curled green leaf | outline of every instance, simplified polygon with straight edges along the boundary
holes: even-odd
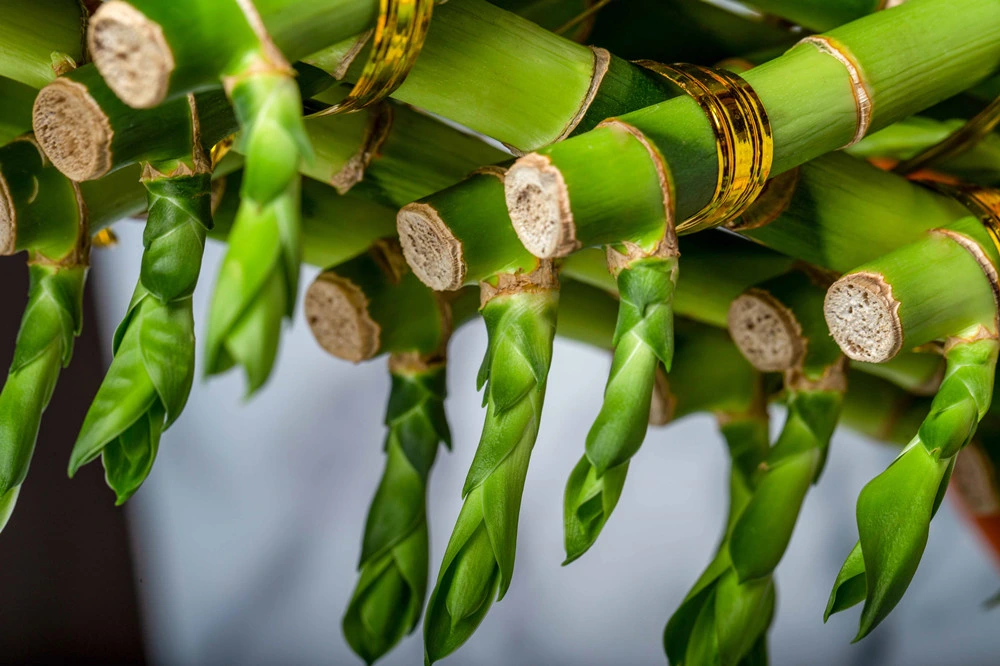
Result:
[[[436,586],[430,596],[424,630],[426,660],[433,663],[456,650],[472,635],[494,602],[505,595],[513,575],[520,504],[530,456],[538,430],[555,329],[558,291],[533,290],[499,295],[488,302],[482,309],[489,337],[488,349],[478,378],[485,387],[487,413],[482,436],[463,491],[465,500],[444,557]]]
[[[368,514],[360,565],[361,574],[342,622],[343,631],[353,650],[370,665],[389,651],[407,634],[415,629],[419,621],[426,593],[428,574],[428,534],[426,512],[426,484],[441,441],[450,446],[450,435],[444,415],[445,369],[441,364],[425,369],[410,371],[394,370],[386,423],[389,428],[385,446],[387,457],[385,471]]]

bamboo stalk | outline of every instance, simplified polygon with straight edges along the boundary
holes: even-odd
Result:
[[[88,43],[94,62],[112,90],[128,105],[139,108],[151,108],[164,101],[220,85],[220,79],[242,72],[262,47],[280,53],[290,63],[374,25],[378,4],[373,0],[257,0],[253,3],[234,0],[183,0],[166,4],[153,0],[113,1],[104,3],[92,18]]]
[[[828,30],[852,21],[900,2],[887,2],[887,0],[751,0],[747,3],[763,12],[784,18],[804,27],[816,31]]]
[[[999,7],[980,0],[912,0],[892,12],[880,12],[834,30],[820,43],[858,64],[854,72],[812,43],[803,43],[781,57],[746,72],[744,76],[766,107],[774,137],[773,177],[854,140],[858,134],[882,128],[969,87],[989,76],[1000,64],[1000,48],[991,27],[1000,25]],[[623,149],[622,141],[640,142],[638,136],[624,137],[613,124],[590,131],[585,138],[571,139],[520,159],[512,169],[506,194],[515,227],[526,244],[545,235],[545,241],[528,245],[531,250],[544,257],[548,248],[573,248],[573,229],[607,218],[621,201],[651,201],[650,193],[659,191],[659,180],[650,172],[625,168],[633,150]],[[717,173],[716,143],[706,117],[692,98],[682,97],[619,117],[620,121],[633,127],[655,145],[670,168],[675,183],[677,219],[686,219],[711,201]],[[897,43],[914,45],[905,49],[886,51],[878,46],[890,32]],[[863,83],[870,107],[854,97]],[[604,177],[600,189],[582,186]],[[648,211],[638,215],[645,217],[654,214],[650,202]],[[860,71],[864,79],[851,83]]]
[[[973,218],[965,218],[944,228],[928,232],[923,239],[856,268],[835,283],[826,297],[825,314],[831,333],[844,352],[852,359],[877,363],[890,359],[902,349],[911,349],[926,343],[955,336],[974,337],[981,327],[985,334],[995,336],[997,331],[995,291],[996,273],[996,250],[981,223]],[[945,282],[964,295],[962,299],[953,299],[939,288]]]
[[[754,492],[731,529],[729,552],[739,582],[771,576],[786,550],[809,486],[818,481],[847,388],[845,359],[829,335],[823,316],[825,276],[794,271],[755,286],[733,302],[729,316],[729,330],[741,351],[759,371],[784,371],[788,416],[778,439],[765,458],[765,463],[755,480]]]
[[[933,230],[922,240],[861,268],[874,269],[850,274],[835,284],[826,300],[826,314],[835,338],[848,355],[891,356],[902,344],[919,344],[920,337],[946,338],[946,373],[927,416],[915,436],[889,468],[866,485],[859,496],[857,512],[860,539],[838,575],[828,607],[828,615],[865,600],[857,639],[863,638],[881,622],[901,599],[916,569],[928,537],[929,524],[940,503],[958,453],[968,444],[991,404],[997,355],[997,251],[981,222],[970,217],[942,230]],[[920,283],[936,276],[947,275],[952,285],[968,284],[962,300],[934,314],[928,301],[915,308],[916,300],[933,291]],[[844,309],[852,298],[857,307],[853,312]],[[921,262],[919,271],[911,262]]]
[[[4,102],[0,109],[0,145],[5,144],[21,134],[31,129],[31,109],[36,93],[34,89],[17,81],[0,76],[0,97]]]
[[[525,19],[480,0],[468,0],[438,6],[420,56],[405,82],[392,94],[394,98],[439,115],[503,143],[518,151],[530,151],[575,133],[588,130],[607,117],[660,101],[671,93],[663,81],[636,66],[602,51],[594,51],[551,33]],[[338,44],[335,57],[321,52],[304,60],[335,74],[341,67],[339,56],[345,49]]]
[[[77,0],[35,0],[31,2],[22,2],[18,0],[1,0],[0,14],[4,19],[0,25],[0,75],[38,89],[65,71],[85,62],[84,40],[88,15],[83,4]]]

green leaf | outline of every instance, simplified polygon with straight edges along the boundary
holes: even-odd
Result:
[[[599,478],[585,454],[574,468],[568,480],[564,498],[564,527],[566,558],[562,565],[568,564],[581,556],[593,545],[618,502],[627,476],[628,463],[610,469]]]
[[[135,493],[148,476],[154,463],[163,426],[164,412],[160,404],[156,401],[144,415],[103,448],[102,455],[108,486],[114,490],[117,496],[116,505],[122,505]]]
[[[852,607],[864,601],[866,597],[866,581],[864,561],[860,542],[855,545],[848,556],[837,577],[824,614],[824,624],[831,615]]]
[[[930,454],[919,441],[914,441],[887,469],[865,486],[858,499],[857,518],[867,581],[866,600],[856,641],[862,639],[883,620],[901,599],[915,572],[926,543],[935,500],[949,465]]]

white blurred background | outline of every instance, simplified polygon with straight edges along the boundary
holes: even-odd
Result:
[[[245,403],[243,378],[235,373],[209,382],[197,381],[183,417],[164,435],[153,474],[128,506],[146,635],[152,661],[161,664],[360,664],[340,634],[340,618],[357,578],[355,570],[367,508],[382,471],[383,418],[389,383],[384,359],[356,367],[324,354],[299,316],[285,337],[274,377],[259,395]],[[728,462],[712,419],[704,415],[651,431],[633,464],[621,502],[594,548],[570,567],[562,567],[562,490],[598,408],[609,365],[609,355],[574,343],[557,340],[543,422],[529,471],[521,514],[517,567],[512,587],[468,643],[442,664],[632,665],[664,663],[661,639],[664,624],[713,554],[725,517]],[[1000,589],[998,569],[947,501],[935,520],[923,562],[902,604],[867,640],[852,646],[859,608],[833,617],[825,627],[821,617],[837,570],[855,541],[854,506],[859,489],[894,457],[894,451],[841,431],[835,437],[821,484],[810,493],[789,549],[777,573],[779,609],[770,637],[772,665],[983,665],[1000,663],[1000,611],[986,612],[981,603]],[[432,581],[461,504],[460,491],[478,439],[483,416],[474,378],[485,347],[485,329],[479,321],[459,331],[450,348],[448,412],[454,436],[454,453],[442,452],[430,479],[429,512],[432,535]],[[102,335],[109,359],[111,334],[125,310],[137,277],[142,225],[121,224],[121,248],[95,252],[92,275],[99,300]],[[200,334],[223,248],[211,242],[194,304]],[[419,630],[380,663],[414,665],[423,662]],[[308,268],[302,275],[303,290],[316,273]]]

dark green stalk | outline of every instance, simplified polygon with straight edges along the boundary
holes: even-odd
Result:
[[[0,145],[5,144],[21,134],[31,129],[31,110],[34,98],[37,93],[35,89],[11,79],[0,77],[0,99],[5,100],[0,108]]]
[[[70,458],[69,472],[72,477],[81,467],[101,455],[108,485],[115,491],[119,506],[132,496],[149,475],[158,450],[160,435],[178,418],[187,400],[194,376],[195,342],[192,297],[198,279],[207,231],[212,226],[210,166],[198,140],[196,115],[189,109],[186,158],[146,165],[141,180],[148,193],[148,217],[143,240],[144,250],[139,281],[125,316],[114,336],[112,364],[87,414]]]
[[[852,56],[863,74],[872,105],[870,131],[876,131],[978,83],[997,70],[1000,60],[1000,6],[983,0],[912,0],[893,11],[876,13],[832,31],[827,37],[843,53]],[[610,217],[622,201],[645,201],[649,211],[633,211],[634,216],[647,217],[654,213],[651,193],[660,191],[659,179],[650,171],[620,168],[634,158],[636,135],[623,136],[619,125],[606,125],[589,132],[586,138],[573,138],[520,159],[511,170],[506,194],[515,228],[538,226],[554,229],[552,247],[573,247],[573,230]],[[851,142],[859,130],[858,108],[847,67],[811,43],[800,44],[783,56],[746,72],[744,78],[753,87],[767,111],[774,138],[774,158],[770,173],[772,177]],[[670,168],[675,185],[678,220],[686,219],[711,201],[717,179],[716,142],[710,125],[695,100],[685,96],[618,117],[620,121],[634,128],[655,145]],[[913,45],[902,49],[883,49],[890,34],[894,43]],[[531,219],[530,211],[543,211],[545,220]],[[551,184],[546,189],[531,186],[545,178]],[[543,244],[530,248],[542,256]]]
[[[33,142],[20,139],[0,149],[0,222],[0,237],[7,235],[6,251],[25,250],[29,252],[30,284],[27,304],[16,343],[14,358],[0,396],[0,528],[9,517],[30,464],[42,415],[51,397],[60,371],[71,359],[74,342],[82,327],[83,287],[88,266],[89,244],[85,206],[75,185],[48,165]]]
[[[0,57],[0,76],[15,80],[37,89],[47,84],[59,74],[85,62],[84,42],[88,15],[81,1],[75,0],[34,0],[28,3],[17,0],[0,0],[0,16],[4,17],[0,25],[0,43],[3,47]]]
[[[886,0],[752,0],[747,3],[764,12],[778,16],[815,31],[824,31],[858,19],[871,13],[881,10],[886,4]]]
[[[477,382],[485,391],[486,417],[482,437],[463,490],[464,504],[447,548],[436,585],[430,597],[425,624],[425,661],[432,663],[455,651],[472,635],[492,605],[494,598],[502,599],[509,587],[513,576],[519,510],[529,459],[538,431],[555,330],[558,289],[550,266],[544,266],[530,275],[500,274],[484,285],[482,313],[487,325],[489,345]]]

